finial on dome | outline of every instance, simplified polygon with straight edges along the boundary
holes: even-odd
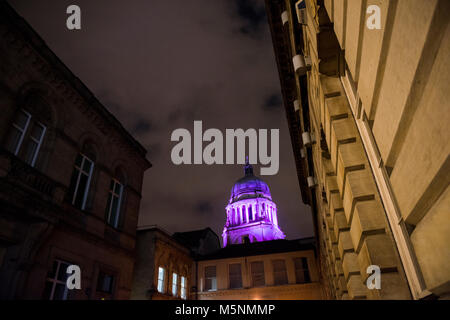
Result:
[[[246,157],[246,161],[244,169],[245,175],[248,176],[253,175],[253,168],[251,164],[249,164],[249,160],[247,155]]]

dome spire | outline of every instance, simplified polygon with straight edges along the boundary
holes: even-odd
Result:
[[[249,160],[247,155],[246,157],[246,161],[244,169],[245,175],[246,176],[253,176],[253,168],[251,164],[249,164]]]

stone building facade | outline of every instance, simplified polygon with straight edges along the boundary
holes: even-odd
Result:
[[[147,152],[121,125],[66,66],[61,62],[26,22],[4,1],[0,1],[0,104],[2,113],[0,122],[0,299],[126,299],[130,297],[133,268],[135,260],[135,240],[144,171],[151,166],[145,156]],[[65,284],[67,265],[79,265],[81,272],[81,290],[68,290]]]
[[[138,228],[136,265],[134,273],[131,299],[136,300],[163,300],[196,299],[197,289],[196,283],[197,275],[197,267],[196,260],[201,256],[209,254],[220,249],[220,242],[218,236],[209,228],[186,232],[178,232],[172,235],[157,226],[147,226]]]
[[[448,298],[450,293],[450,250],[448,246],[450,239],[450,180],[449,79],[450,31],[448,14],[450,2],[445,0],[422,1],[418,0],[280,0],[266,2],[269,20],[303,201],[311,206],[318,245],[321,280],[329,299],[434,299]],[[367,267],[375,264],[381,268],[381,289],[367,289]],[[380,28],[368,28],[376,19],[380,17]]]
[[[320,281],[315,254],[314,239],[287,240],[283,239],[240,244],[233,244],[207,255],[199,257],[197,265],[197,284],[198,290],[197,299],[202,300],[307,300],[311,299],[320,300],[323,296],[323,289]]]

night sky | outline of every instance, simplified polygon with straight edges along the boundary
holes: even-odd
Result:
[[[273,200],[278,206],[279,225],[289,239],[313,236],[310,208],[302,204],[285,113],[282,104],[278,74],[263,0],[191,0],[187,1],[147,0],[38,0],[9,0],[11,4],[32,26],[66,65],[84,82],[104,105],[148,151],[148,158],[154,166],[146,172],[143,189],[139,225],[156,224],[170,232],[194,230],[210,226],[220,237],[225,221],[225,207],[229,199],[231,187],[244,173],[242,165],[173,165],[169,155],[175,143],[170,141],[171,132],[178,128],[187,128],[193,135],[193,120],[203,120],[203,129],[218,128],[225,134],[225,128],[280,129],[280,168],[277,175],[261,177],[269,184]],[[80,5],[82,16],[82,30],[70,31],[66,28],[66,8],[72,4]],[[255,166],[255,173],[259,175],[259,166]]]

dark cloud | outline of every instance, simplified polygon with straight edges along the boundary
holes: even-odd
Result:
[[[150,121],[142,119],[138,119],[133,126],[132,130],[131,128],[131,133],[134,135],[139,135],[151,132],[154,128],[154,126]]]
[[[268,110],[277,110],[277,111],[281,110],[282,104],[282,99],[280,94],[279,93],[275,93],[270,95],[265,99],[263,106],[263,109]]]
[[[264,5],[264,1],[250,0],[235,0],[233,2],[237,15],[241,19],[242,23],[239,29],[240,33],[247,35],[255,36],[259,36],[262,31],[262,25],[267,22]]]
[[[157,224],[172,232],[203,228],[209,226],[220,235],[225,221],[225,210],[233,184],[244,174],[241,165],[173,165],[169,155],[174,144],[170,141],[171,132],[178,128],[186,128],[193,133],[193,120],[202,120],[204,129],[217,128],[223,131],[227,128],[275,128],[280,130],[280,169],[278,175],[262,177],[270,186],[273,198],[279,209],[279,224],[289,238],[312,236],[312,221],[309,208],[302,204],[286,120],[279,98],[280,87],[270,34],[264,9],[264,1],[198,0],[181,1],[149,0],[76,0],[82,11],[82,31],[69,31],[65,28],[66,8],[73,2],[69,0],[9,0],[19,12],[30,23],[67,66],[85,83],[98,98],[148,150],[148,157],[154,166],[145,174],[139,221],[140,225]],[[260,174],[257,165],[254,172]]]
[[[212,202],[201,200],[195,204],[195,208],[194,209],[198,214],[202,216],[207,214],[211,214],[213,211],[213,207],[211,203]]]

